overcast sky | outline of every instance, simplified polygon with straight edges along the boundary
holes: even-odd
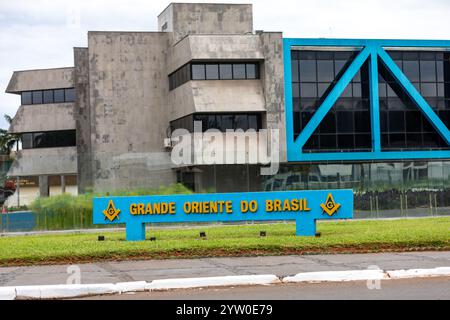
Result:
[[[87,46],[87,30],[157,31],[157,16],[170,2],[166,0],[77,0],[0,0],[0,127],[6,128],[7,124],[3,119],[3,114],[14,115],[20,103],[19,96],[4,93],[13,71],[18,70],[73,66],[73,46]],[[230,1],[234,3],[253,3],[255,30],[283,31],[285,37],[369,38],[450,39],[450,0],[257,0],[241,1]],[[216,1],[212,0],[204,1],[197,2],[228,2],[225,0]],[[177,2],[196,2],[178,0]]]

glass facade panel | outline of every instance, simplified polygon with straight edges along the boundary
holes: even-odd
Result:
[[[323,152],[322,147],[339,151],[352,151],[349,146],[354,146],[353,151],[370,151],[372,146],[370,108],[369,63],[366,61],[312,135],[303,148],[303,152]],[[382,151],[450,149],[448,145],[436,131],[414,102],[379,58],[378,62],[379,70],[379,94],[381,141]],[[358,51],[331,51],[291,50],[292,78],[294,140],[301,133],[314,113],[328,95],[340,77],[358,53]],[[391,51],[387,52],[446,125],[450,127],[450,53],[434,51]],[[335,134],[335,139],[325,135]],[[332,140],[336,142],[335,146],[331,147]],[[349,134],[354,135],[350,139]]]

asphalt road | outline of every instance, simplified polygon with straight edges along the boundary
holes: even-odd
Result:
[[[281,285],[200,289],[180,290],[161,292],[151,292],[106,296],[89,297],[84,299],[93,300],[204,300],[308,300],[312,299],[317,300],[377,300],[381,299],[390,300],[450,300],[450,277],[440,278],[420,278],[396,280],[383,280],[380,284],[380,289],[369,289],[365,281],[331,283],[301,284],[287,284]]]

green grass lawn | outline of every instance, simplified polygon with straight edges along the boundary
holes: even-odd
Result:
[[[84,262],[106,260],[182,258],[224,256],[276,255],[289,254],[345,253],[364,252],[440,250],[450,250],[450,217],[418,219],[322,222],[318,223],[317,231],[321,233],[321,237],[295,237],[295,224],[278,224],[227,226],[216,226],[188,229],[156,229],[147,231],[147,238],[154,235],[157,241],[133,242],[125,242],[125,232],[94,233],[5,237],[0,238],[0,266],[15,265]],[[207,240],[201,240],[198,235],[201,230],[206,232]],[[99,234],[106,235],[106,241],[100,242],[96,239]],[[267,237],[259,237],[260,230],[267,231]]]

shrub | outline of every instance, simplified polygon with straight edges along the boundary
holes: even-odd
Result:
[[[193,192],[181,184],[175,184],[169,186],[152,189],[119,190],[105,193],[88,193],[75,196],[69,194],[65,194],[43,198],[38,198],[31,204],[30,208],[36,215],[36,230],[60,230],[75,229],[105,227],[101,226],[93,225],[92,211],[93,197],[110,196],[127,196],[150,195],[189,194]]]

